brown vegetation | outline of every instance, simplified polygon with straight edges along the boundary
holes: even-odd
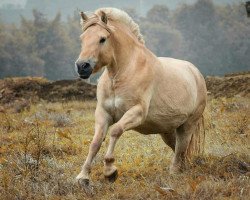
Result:
[[[114,184],[110,184],[102,175],[102,162],[107,145],[106,140],[96,160],[92,175],[94,184],[93,199],[219,199],[223,198],[246,199],[250,191],[249,182],[250,169],[249,148],[249,122],[247,117],[250,113],[247,109],[249,105],[249,99],[241,98],[228,99],[222,98],[210,100],[206,113],[206,131],[207,135],[204,155],[194,159],[185,173],[178,175],[169,175],[168,168],[172,154],[170,149],[163,143],[158,135],[144,136],[131,131],[124,134],[117,146],[116,152],[117,156],[117,164],[119,168],[119,178]],[[93,135],[94,119],[93,115],[95,102],[79,102],[73,101],[66,103],[41,103],[31,106],[30,110],[25,110],[19,113],[13,113],[8,110],[2,111],[0,115],[1,119],[0,178],[0,189],[3,199],[76,199],[89,198],[75,182],[75,178],[87,153],[89,144]]]

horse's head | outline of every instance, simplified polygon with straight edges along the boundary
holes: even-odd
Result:
[[[108,25],[107,26],[108,20],[107,16],[104,12],[100,12],[100,15],[93,15],[92,17],[88,17],[81,11],[81,17],[83,28],[83,32],[81,36],[80,35],[81,41],[82,46],[80,54],[75,64],[77,72],[81,78],[85,79],[89,78],[92,73],[99,71],[102,67],[107,65],[111,62],[112,58],[112,45],[110,39],[111,31]]]

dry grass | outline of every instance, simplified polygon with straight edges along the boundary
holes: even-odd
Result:
[[[249,199],[250,189],[249,127],[249,99],[237,97],[229,99],[223,98],[210,100],[206,112],[206,142],[204,155],[194,158],[187,171],[179,175],[170,175],[168,169],[172,154],[170,148],[166,146],[158,135],[144,136],[132,131],[126,132],[119,141],[116,148],[116,163],[119,170],[119,176],[116,182],[112,184],[105,180],[102,173],[103,159],[108,142],[107,138],[94,162],[92,173],[92,178],[94,185],[94,196],[89,198],[74,181],[87,154],[88,148],[93,135],[95,102],[79,102],[73,101],[66,103],[50,103],[42,102],[19,112],[13,112],[8,109],[0,109],[0,199],[136,199]]]

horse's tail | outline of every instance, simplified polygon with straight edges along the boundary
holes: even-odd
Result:
[[[204,116],[202,115],[198,121],[195,128],[193,133],[191,137],[190,143],[187,150],[187,158],[190,159],[192,155],[193,156],[197,156],[203,153],[204,153],[205,137],[205,131],[204,120]]]

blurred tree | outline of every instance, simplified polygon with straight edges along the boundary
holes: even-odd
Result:
[[[177,55],[181,48],[182,42],[182,36],[180,32],[174,28],[174,27],[171,22],[170,18],[169,9],[165,6],[155,5],[153,8],[148,11],[146,18],[141,18],[140,24],[141,26],[140,27],[146,41],[146,45],[155,53],[159,56],[166,56],[170,57],[170,56],[174,57]]]
[[[72,17],[68,17],[66,28],[67,34],[69,38],[68,42],[68,53],[70,54],[68,60],[70,66],[71,72],[71,74],[75,76],[76,77],[77,75],[74,68],[74,64],[76,60],[77,59],[81,49],[81,45],[80,36],[82,32],[80,24],[80,19],[79,12],[76,11]]]
[[[224,66],[221,60],[222,55],[220,49],[224,46],[222,38],[222,29],[220,28],[218,20],[219,18],[214,5],[211,0],[198,0],[195,4],[190,6],[184,5],[180,8],[174,13],[174,22],[178,30],[180,30],[186,43],[185,47],[187,48],[183,50],[183,55],[179,56],[192,62],[196,65],[201,69],[203,73],[208,74],[212,74],[217,72],[215,71],[221,71]]]
[[[44,48],[41,49],[41,57],[45,62],[45,71],[46,77],[50,79],[54,79],[69,78],[73,76],[72,73],[71,66],[74,66],[74,62],[72,63],[68,62],[69,60],[70,52],[68,48],[70,43],[69,38],[65,29],[66,29],[62,24],[60,21],[60,13],[58,13],[54,19],[50,22],[43,33],[43,35],[39,35],[39,37],[37,37],[37,40],[44,39],[42,44],[40,43]]]
[[[167,6],[163,5],[156,5],[152,7],[148,12],[146,17],[149,22],[153,23],[157,23],[162,24],[164,25],[169,23],[169,18],[170,12]]]
[[[244,9],[241,5],[234,4],[236,5],[229,5],[225,7],[218,7],[219,15],[220,19],[219,19],[222,30],[223,31],[222,36],[225,41],[225,45],[223,49],[221,47],[221,51],[223,51],[226,57],[223,61],[224,68],[222,73],[226,73],[236,71],[245,71],[250,70],[250,36],[249,38],[250,30],[250,21],[244,13]]]
[[[33,47],[32,38],[32,34],[27,34],[27,31],[23,31],[14,26],[12,26],[8,28],[6,39],[4,43],[4,51],[7,52],[3,55],[6,55],[3,60],[6,60],[3,63],[1,58],[1,65],[5,70],[4,76],[29,76],[27,75],[36,76],[40,75],[39,76],[43,75],[42,73],[43,61],[38,57],[37,52]]]
[[[169,26],[163,26],[162,24],[156,23],[152,23],[146,22],[148,23],[142,23],[142,26],[141,26],[143,34],[144,34],[144,38],[146,42],[147,47],[151,50],[158,56],[170,57],[174,57],[177,55],[181,48],[182,42],[182,38],[181,33],[177,30]]]
[[[9,69],[6,69],[6,66],[10,56],[9,53],[10,52],[7,52],[5,48],[7,40],[7,37],[5,29],[6,28],[3,23],[0,22],[0,62],[1,60],[0,69],[0,78],[4,77],[6,75],[6,71]]]

